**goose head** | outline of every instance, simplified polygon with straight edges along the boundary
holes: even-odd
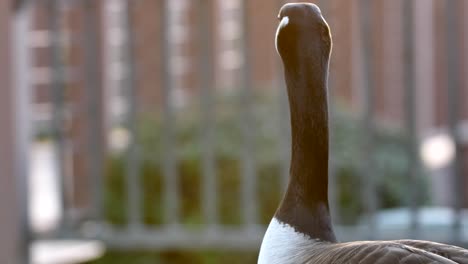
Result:
[[[283,6],[280,10],[278,16],[280,23],[277,30],[275,43],[277,51],[285,64],[285,68],[292,65],[296,64],[305,57],[313,57],[317,59],[328,61],[331,51],[332,41],[329,27],[318,6],[310,3],[291,3]]]
[[[278,15],[279,23],[276,34],[275,43],[276,49],[282,60],[284,68],[285,78],[289,99],[292,118],[298,118],[311,117],[311,114],[327,111],[327,93],[328,71],[332,45],[332,39],[329,27],[318,6],[310,3],[290,3],[284,5],[280,10]],[[303,123],[293,119],[292,125],[294,131],[294,127]],[[320,106],[314,109],[310,108],[311,104]]]

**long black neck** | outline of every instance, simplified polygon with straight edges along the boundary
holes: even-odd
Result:
[[[328,203],[328,102],[327,89],[328,67],[328,55],[318,58],[310,58],[297,56],[297,60],[291,59],[287,61],[283,58],[285,69],[285,76],[290,106],[292,141],[292,153],[290,171],[290,179],[287,191],[276,214],[278,219],[292,226],[298,231],[311,237],[327,241],[336,241],[332,228]]]

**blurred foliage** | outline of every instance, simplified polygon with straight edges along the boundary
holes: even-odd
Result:
[[[339,223],[349,225],[355,224],[365,212],[362,196],[365,178],[360,177],[363,167],[373,163],[376,173],[374,179],[381,209],[407,205],[408,192],[407,175],[409,163],[406,146],[406,139],[401,131],[377,128],[373,140],[373,160],[362,160],[363,131],[360,120],[341,107],[336,108],[332,120],[332,150],[337,186],[336,192],[338,205]],[[241,225],[240,194],[243,138],[239,124],[240,118],[238,100],[234,98],[224,98],[215,103],[214,137],[212,142],[215,150],[216,173],[218,185],[218,206],[220,222],[226,225]],[[272,217],[281,197],[281,151],[279,142],[280,133],[281,111],[273,100],[278,99],[262,96],[255,99],[252,120],[255,125],[251,128],[255,134],[254,156],[257,173],[257,187],[260,222],[266,225]],[[177,166],[181,207],[181,223],[190,229],[197,229],[203,226],[202,203],[202,157],[203,147],[201,138],[204,132],[202,125],[199,106],[191,106],[189,110],[177,111],[174,129],[176,143],[172,147],[177,159]],[[165,152],[162,145],[165,131],[161,119],[144,117],[139,121],[138,136],[134,139],[140,151],[140,178],[142,190],[142,211],[145,224],[156,227],[164,222],[162,161]],[[156,253],[147,252],[131,253],[111,252],[95,263],[256,263],[256,253],[210,252],[194,252],[172,251]],[[126,192],[124,176],[126,172],[126,153],[112,155],[108,162],[107,188],[105,196],[106,216],[109,222],[114,225],[124,225],[126,221]],[[419,185],[425,201],[427,201],[427,183],[421,181]]]
[[[336,192],[338,205],[339,223],[346,225],[354,225],[365,213],[365,206],[363,202],[365,194],[365,186],[369,180],[364,173],[365,170],[371,168],[374,174],[372,174],[378,206],[383,209],[405,206],[409,205],[410,193],[416,191],[408,185],[410,164],[409,149],[409,140],[401,129],[377,123],[370,139],[368,133],[363,130],[362,121],[340,107],[334,114],[332,124],[333,134],[331,138],[332,154],[331,162],[334,163],[337,186]],[[420,187],[417,200],[419,204],[423,205],[430,202],[429,187],[427,177],[422,177],[420,170],[416,185]],[[364,160],[366,148],[362,147],[366,144],[365,140],[372,142],[370,160]]]

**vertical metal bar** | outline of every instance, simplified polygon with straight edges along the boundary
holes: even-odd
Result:
[[[290,124],[289,110],[288,103],[287,91],[285,85],[284,75],[283,68],[281,61],[278,54],[275,66],[276,66],[277,78],[276,80],[278,89],[279,118],[279,134],[278,132],[279,139],[280,169],[280,182],[283,195],[286,191],[289,181],[290,152],[291,145]],[[278,0],[278,13],[284,2],[283,0]]]
[[[242,21],[241,21],[243,28],[242,51],[243,57],[242,80],[240,99],[241,113],[240,118],[241,128],[244,142],[242,154],[242,194],[243,216],[244,224],[250,227],[257,223],[257,198],[255,194],[256,188],[255,158],[253,154],[254,138],[254,127],[252,118],[252,102],[253,92],[251,71],[250,50],[249,39],[248,0],[242,0]]]
[[[142,216],[141,211],[142,207],[140,169],[140,152],[138,138],[137,123],[136,88],[134,52],[133,42],[134,38],[132,28],[132,15],[133,10],[131,9],[130,0],[124,0],[125,11],[121,14],[124,16],[123,21],[124,32],[126,32],[127,40],[125,44],[124,59],[128,75],[126,76],[127,84],[125,88],[128,105],[127,122],[127,129],[129,130],[131,137],[130,145],[127,151],[127,179],[128,197],[127,217],[129,221],[129,229],[139,229],[142,225]]]
[[[50,31],[50,38],[51,40],[49,50],[50,50],[51,68],[51,86],[50,84],[52,98],[53,110],[51,131],[54,139],[54,151],[56,163],[56,175],[58,183],[60,195],[60,208],[62,213],[62,217],[60,223],[60,228],[64,228],[67,218],[67,199],[65,179],[66,175],[65,164],[66,140],[64,128],[65,96],[64,60],[61,39],[62,41],[61,30],[61,2],[58,0],[47,0],[49,14],[48,23],[48,27]]]
[[[25,73],[30,71],[32,57],[30,51],[28,36],[29,36],[31,13],[31,5],[30,1],[24,1],[16,7],[12,30],[13,36],[11,46],[14,56],[13,80],[11,91],[15,94],[14,103],[15,125],[16,139],[15,146],[16,155],[15,159],[16,181],[17,186],[16,191],[18,195],[19,207],[19,225],[21,229],[19,234],[18,247],[16,254],[18,263],[30,263],[30,242],[32,241],[31,232],[29,224],[28,202],[29,198],[28,191],[28,180],[30,160],[29,155],[30,144],[32,140],[33,133],[33,129],[31,121],[31,108],[32,98],[30,80]]]
[[[334,91],[333,86],[333,79],[329,77],[327,81],[328,91],[328,97],[329,125],[330,129],[329,134],[329,188],[329,196],[330,208],[333,222],[338,223],[340,222],[338,210],[339,209],[338,200],[338,191],[339,189],[337,183],[336,171],[337,165],[334,152],[335,150],[335,134],[334,127],[335,105],[334,96],[332,91]],[[330,15],[332,4],[327,0],[319,0],[318,3],[321,10],[325,17],[328,21],[329,26],[332,27],[334,17]]]
[[[364,130],[363,147],[363,162],[362,166],[363,172],[364,193],[363,200],[366,210],[369,215],[369,238],[374,238],[377,230],[375,215],[377,210],[377,205],[375,189],[375,171],[373,159],[374,131],[373,117],[374,106],[373,102],[374,96],[374,85],[375,85],[373,73],[374,67],[372,57],[372,53],[373,53],[371,21],[372,21],[371,12],[372,1],[368,0],[361,0],[361,26],[363,42],[362,48],[363,56],[364,94],[365,98],[364,101],[363,126]]]
[[[413,36],[414,31],[413,14],[413,1],[403,1],[403,22],[405,63],[404,68],[405,94],[406,123],[408,140],[407,149],[409,160],[409,166],[408,171],[409,183],[408,187],[409,203],[411,213],[409,230],[411,237],[417,237],[419,232],[418,210],[419,208],[419,193],[417,188],[419,176],[419,166],[418,143],[416,120],[415,79],[414,65]]]
[[[203,147],[202,154],[203,180],[203,211],[207,226],[210,227],[214,225],[218,222],[217,211],[217,197],[214,148],[214,103],[213,99],[214,95],[213,84],[214,77],[213,42],[213,12],[212,8],[214,1],[200,0],[198,4],[198,15],[200,19],[200,29],[199,40],[201,67],[201,83],[200,81],[201,89],[202,125],[201,132]]]
[[[164,127],[162,142],[163,160],[163,173],[165,181],[164,192],[165,218],[166,224],[175,225],[179,223],[179,205],[178,186],[177,163],[174,148],[175,147],[174,126],[175,118],[173,106],[173,90],[174,86],[171,69],[172,69],[171,29],[170,22],[172,9],[169,9],[169,0],[161,0],[161,12],[159,13],[161,18],[161,30],[162,34],[161,43],[161,53],[162,87],[163,128]]]
[[[96,5],[100,4],[95,1],[89,0],[83,1],[85,14],[84,25],[85,32],[84,37],[86,73],[85,81],[86,93],[88,127],[87,128],[88,157],[89,181],[92,199],[92,210],[91,215],[96,220],[102,219],[103,205],[102,199],[103,185],[103,159],[101,126],[102,122],[100,108],[102,101],[101,92],[102,87],[99,80],[99,58],[98,53],[99,47],[97,43],[99,37],[98,32],[98,27],[95,26],[99,24]]]
[[[460,111],[459,106],[459,93],[460,81],[459,70],[460,66],[459,55],[459,30],[458,23],[459,19],[458,10],[459,2],[456,0],[446,0],[447,38],[446,46],[447,50],[447,75],[448,97],[448,120],[449,132],[455,143],[455,157],[452,166],[454,193],[455,194],[453,206],[456,216],[453,223],[452,229],[454,238],[457,242],[461,241],[462,232],[462,225],[461,216],[464,198],[464,180],[462,172],[462,155],[460,137],[458,130],[458,124]]]

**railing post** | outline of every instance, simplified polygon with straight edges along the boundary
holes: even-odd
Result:
[[[69,208],[66,207],[72,205],[68,198],[66,184],[66,179],[67,175],[65,166],[66,144],[66,138],[64,126],[65,110],[64,62],[62,46],[61,18],[61,1],[57,0],[48,0],[47,5],[49,14],[48,21],[48,27],[50,31],[50,35],[51,41],[49,49],[50,62],[52,70],[51,79],[50,92],[52,96],[52,123],[51,132],[54,142],[54,152],[56,163],[56,172],[60,195],[60,209],[62,213],[60,224],[60,229],[65,228],[65,224],[67,223]]]
[[[100,24],[99,13],[101,9],[102,2],[90,0],[83,1],[85,17],[84,25],[85,31],[84,38],[85,54],[86,88],[87,114],[88,124],[87,126],[88,160],[87,160],[91,198],[91,215],[94,220],[101,221],[104,209],[103,205],[104,171],[103,166],[104,162],[103,157],[104,153],[103,146],[103,124],[102,111],[101,104],[103,103],[102,96],[103,93],[100,72],[101,63],[100,58],[99,32],[100,28],[95,26]]]
[[[339,194],[339,189],[337,177],[337,161],[335,157],[335,145],[336,140],[335,135],[335,122],[334,118],[336,114],[335,96],[333,92],[334,90],[333,74],[330,74],[328,78],[328,101],[329,123],[330,128],[329,135],[329,175],[328,194],[331,214],[333,223],[341,223],[341,218],[339,212],[339,206],[338,202]],[[331,31],[334,32],[333,23],[336,18],[332,16],[331,11],[333,7],[331,2],[327,0],[319,0],[318,3],[322,12],[327,19]]]
[[[374,76],[373,52],[372,37],[372,1],[368,0],[361,0],[360,2],[362,9],[360,10],[361,14],[361,28],[362,44],[363,63],[364,89],[363,93],[365,97],[363,101],[364,105],[362,123],[365,135],[362,139],[363,145],[362,160],[365,161],[362,166],[363,184],[364,187],[363,198],[364,205],[368,214],[369,224],[369,239],[376,237],[377,225],[375,217],[378,205],[377,198],[375,191],[376,186],[375,181],[376,174],[373,156],[374,152],[374,110],[374,91],[375,87]]]
[[[446,37],[447,66],[448,110],[448,121],[449,133],[455,143],[455,157],[452,166],[452,173],[454,197],[453,206],[455,213],[455,217],[453,223],[453,236],[456,242],[460,242],[462,238],[462,227],[461,216],[464,199],[464,178],[462,174],[463,168],[463,159],[459,131],[460,103],[459,99],[460,95],[460,78],[459,71],[460,67],[459,52],[459,31],[458,22],[459,16],[458,14],[459,0],[447,0],[446,3]]]
[[[130,145],[127,151],[127,175],[126,182],[127,184],[128,206],[127,210],[129,225],[130,230],[137,230],[142,228],[142,193],[140,171],[141,163],[140,154],[140,150],[137,125],[138,127],[137,111],[136,84],[135,72],[134,49],[133,43],[134,39],[132,24],[133,18],[132,1],[125,0],[124,5],[127,12],[125,13],[124,26],[127,38],[127,42],[125,44],[125,61],[127,68],[126,84],[125,88],[128,105],[128,111],[126,120],[127,124],[127,128],[130,132],[131,136],[131,140]]]
[[[213,86],[214,82],[214,70],[213,45],[214,37],[213,8],[214,2],[210,0],[200,0],[198,4],[198,10],[200,19],[199,32],[199,43],[200,51],[199,55],[201,68],[200,80],[201,96],[202,118],[201,139],[203,143],[202,157],[203,179],[203,212],[207,226],[211,227],[216,225],[218,221],[217,206],[218,197],[217,192],[216,169],[214,147],[214,101],[215,91]]]
[[[409,205],[411,213],[409,229],[409,232],[412,238],[417,237],[419,233],[418,215],[419,199],[420,198],[418,188],[414,188],[417,186],[419,178],[419,166],[418,143],[416,119],[415,81],[414,62],[413,36],[414,31],[413,10],[414,1],[404,1],[403,10],[404,50],[404,56],[405,60],[404,67],[404,74],[406,119],[407,137],[408,142],[407,147],[407,151],[409,158],[408,172],[409,180],[408,190],[409,200]]]
[[[242,0],[242,20],[241,20],[243,31],[242,44],[243,64],[241,77],[242,81],[240,95],[240,118],[241,130],[243,138],[243,144],[241,161],[242,167],[242,192],[243,219],[246,227],[253,227],[257,222],[258,217],[257,210],[256,184],[255,154],[253,156],[253,151],[255,132],[255,126],[253,125],[252,108],[253,89],[252,76],[252,70],[250,56],[251,48],[249,44],[250,38],[248,6],[249,2],[248,0]]]
[[[280,166],[280,182],[282,194],[286,193],[286,189],[289,181],[290,150],[291,143],[290,126],[290,121],[289,112],[287,91],[286,90],[284,77],[283,68],[279,54],[275,53],[276,58],[275,69],[276,77],[275,81],[278,88],[279,120],[279,126],[278,130],[279,142]],[[280,9],[284,4],[284,0],[278,0],[278,6],[277,13]],[[274,14],[275,16],[278,14]]]
[[[161,25],[161,56],[162,82],[162,95],[163,123],[164,128],[162,142],[162,150],[164,154],[162,162],[162,167],[165,182],[164,185],[164,191],[165,219],[165,223],[174,226],[179,224],[179,194],[178,189],[179,183],[177,171],[177,165],[176,152],[174,148],[176,142],[175,133],[175,129],[174,92],[174,84],[172,72],[173,67],[172,58],[173,51],[171,47],[171,15],[170,0],[161,0],[161,7],[160,17]]]
[[[4,39],[0,43],[0,56],[3,62],[0,68],[0,85],[2,93],[0,100],[0,121],[2,125],[0,140],[0,216],[2,220],[0,227],[0,262],[8,264],[29,263],[30,259],[29,248],[28,199],[28,185],[27,181],[29,160],[28,156],[31,133],[29,115],[30,98],[29,81],[27,75],[30,57],[28,53],[29,49],[27,39],[29,27],[29,5],[24,1],[13,6],[13,1],[0,1],[0,34]]]

